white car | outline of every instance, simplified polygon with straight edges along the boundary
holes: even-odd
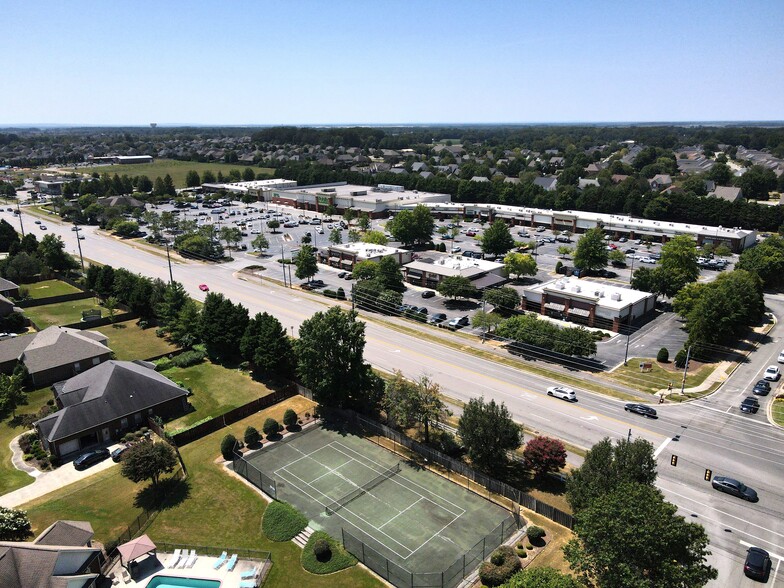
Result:
[[[567,387],[561,386],[554,386],[547,389],[547,395],[562,399],[571,402],[577,402],[576,394],[574,390]]]
[[[784,351],[781,351],[778,356],[778,360],[777,358],[778,363],[784,363]]]
[[[763,376],[765,380],[773,381],[777,381],[780,377],[780,369],[774,365],[770,365],[765,371]]]

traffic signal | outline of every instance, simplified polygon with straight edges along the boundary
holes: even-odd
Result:
[[[671,466],[676,467],[677,465],[678,458],[676,454],[675,456],[674,453],[671,457]]]
[[[711,481],[712,475],[712,470],[708,469],[705,470],[704,480],[707,481]]]

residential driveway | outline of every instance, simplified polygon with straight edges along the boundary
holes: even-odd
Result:
[[[119,466],[109,458],[82,471],[75,470],[72,462],[66,463],[55,470],[47,472],[40,472],[36,470],[31,473],[29,467],[22,467],[21,456],[16,439],[10,444],[13,451],[13,462],[16,467],[31,474],[36,479],[33,483],[4,495],[0,497],[0,506],[8,508],[16,508],[32,500],[45,495],[57,489],[90,476],[114,466]],[[110,452],[121,445],[117,444],[109,447]]]

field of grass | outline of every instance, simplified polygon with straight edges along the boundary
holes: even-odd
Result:
[[[68,294],[78,293],[80,290],[60,280],[48,280],[22,286],[22,289],[26,290],[32,299],[40,299]]]
[[[777,425],[784,427],[784,400],[774,400],[771,409],[772,418]]]
[[[271,390],[262,384],[253,380],[248,373],[228,368],[205,361],[203,363],[185,368],[173,368],[163,371],[163,375],[192,389],[193,393],[188,400],[196,410],[167,424],[167,428],[170,432],[187,427],[207,417],[215,416],[271,393]]]
[[[144,359],[171,352],[178,348],[174,345],[169,343],[166,339],[157,337],[155,333],[155,328],[142,329],[132,320],[96,328],[95,330],[104,334],[109,338],[108,346],[114,351],[117,360],[129,360]]]
[[[85,299],[41,306],[24,309],[24,313],[41,329],[54,325],[64,325],[79,322],[82,317],[82,311],[101,308],[94,298]],[[102,308],[102,315],[107,316],[108,312]]]
[[[324,587],[370,588],[381,587],[382,583],[357,566],[334,575],[323,577],[311,575],[303,570],[300,561],[301,549],[292,542],[276,543],[265,538],[261,531],[261,520],[266,504],[257,492],[225,471],[218,459],[220,439],[229,431],[241,437],[248,424],[260,428],[267,416],[281,420],[285,410],[290,407],[299,412],[312,409],[313,403],[301,397],[295,397],[181,448],[181,452],[190,475],[161,511],[146,531],[153,541],[222,547],[250,548],[270,551],[273,563],[270,575],[265,585],[277,588]],[[120,476],[118,466],[112,468],[24,505],[37,533],[57,519],[89,520],[96,533],[96,540],[104,543],[112,540],[141,512],[134,505],[137,492],[145,486],[132,483]]]
[[[661,367],[658,363],[647,358],[629,358],[626,366],[621,366],[607,376],[613,379],[650,394],[654,394],[663,389],[667,389],[669,383],[673,382],[673,389],[679,391],[682,380],[682,371],[671,371]],[[697,371],[687,374],[685,388],[695,387],[701,384],[716,367],[716,365],[702,365]],[[650,372],[642,373],[638,365],[644,362],[652,362],[652,368]]]
[[[226,175],[233,169],[241,171],[250,166],[256,174],[261,173],[271,174],[275,172],[270,168],[262,168],[240,163],[231,164],[219,163],[207,163],[161,159],[155,160],[152,164],[110,165],[102,165],[76,169],[77,173],[89,173],[96,172],[100,174],[107,173],[112,176],[116,173],[121,176],[125,174],[131,177],[145,175],[154,181],[159,175],[162,179],[166,174],[170,174],[176,187],[181,188],[186,187],[185,179],[188,171],[195,170],[201,175],[206,171],[212,171],[216,176],[219,171]],[[64,171],[75,171],[69,167],[63,167]]]
[[[11,452],[9,446],[12,439],[24,432],[24,427],[12,427],[7,420],[0,423],[0,460],[0,495],[7,493],[32,483],[35,479],[27,474],[16,469],[11,462]],[[49,399],[53,398],[51,390],[47,387],[28,393],[26,405],[18,407],[17,414],[37,412]]]

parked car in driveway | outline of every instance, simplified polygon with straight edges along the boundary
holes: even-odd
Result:
[[[723,476],[714,476],[712,483],[712,487],[717,490],[751,502],[757,502],[759,499],[756,491],[748,487],[741,482],[735,479]]]
[[[770,392],[771,388],[769,381],[763,379],[758,381],[755,385],[752,390],[753,394],[762,396],[766,396]]]
[[[760,406],[759,402],[755,396],[747,396],[741,403],[740,408],[741,412],[754,414],[758,412]]]
[[[116,463],[122,460],[122,455],[130,448],[126,445],[118,448],[112,451],[111,456],[112,461]]]
[[[101,448],[86,452],[77,457],[73,462],[75,469],[80,470],[85,469],[110,457],[109,449]]]
[[[780,376],[780,369],[774,365],[770,365],[766,370],[763,377],[767,380],[774,381],[779,380]]]
[[[630,403],[625,405],[624,410],[628,412],[632,412],[650,418],[657,418],[657,411],[651,407],[643,404]]]
[[[547,395],[571,402],[576,402],[577,400],[575,391],[573,389],[563,386],[552,386],[547,389]]]
[[[744,573],[747,577],[758,580],[766,581],[770,569],[772,564],[769,553],[763,549],[751,546],[747,551],[747,555],[744,564]]]

